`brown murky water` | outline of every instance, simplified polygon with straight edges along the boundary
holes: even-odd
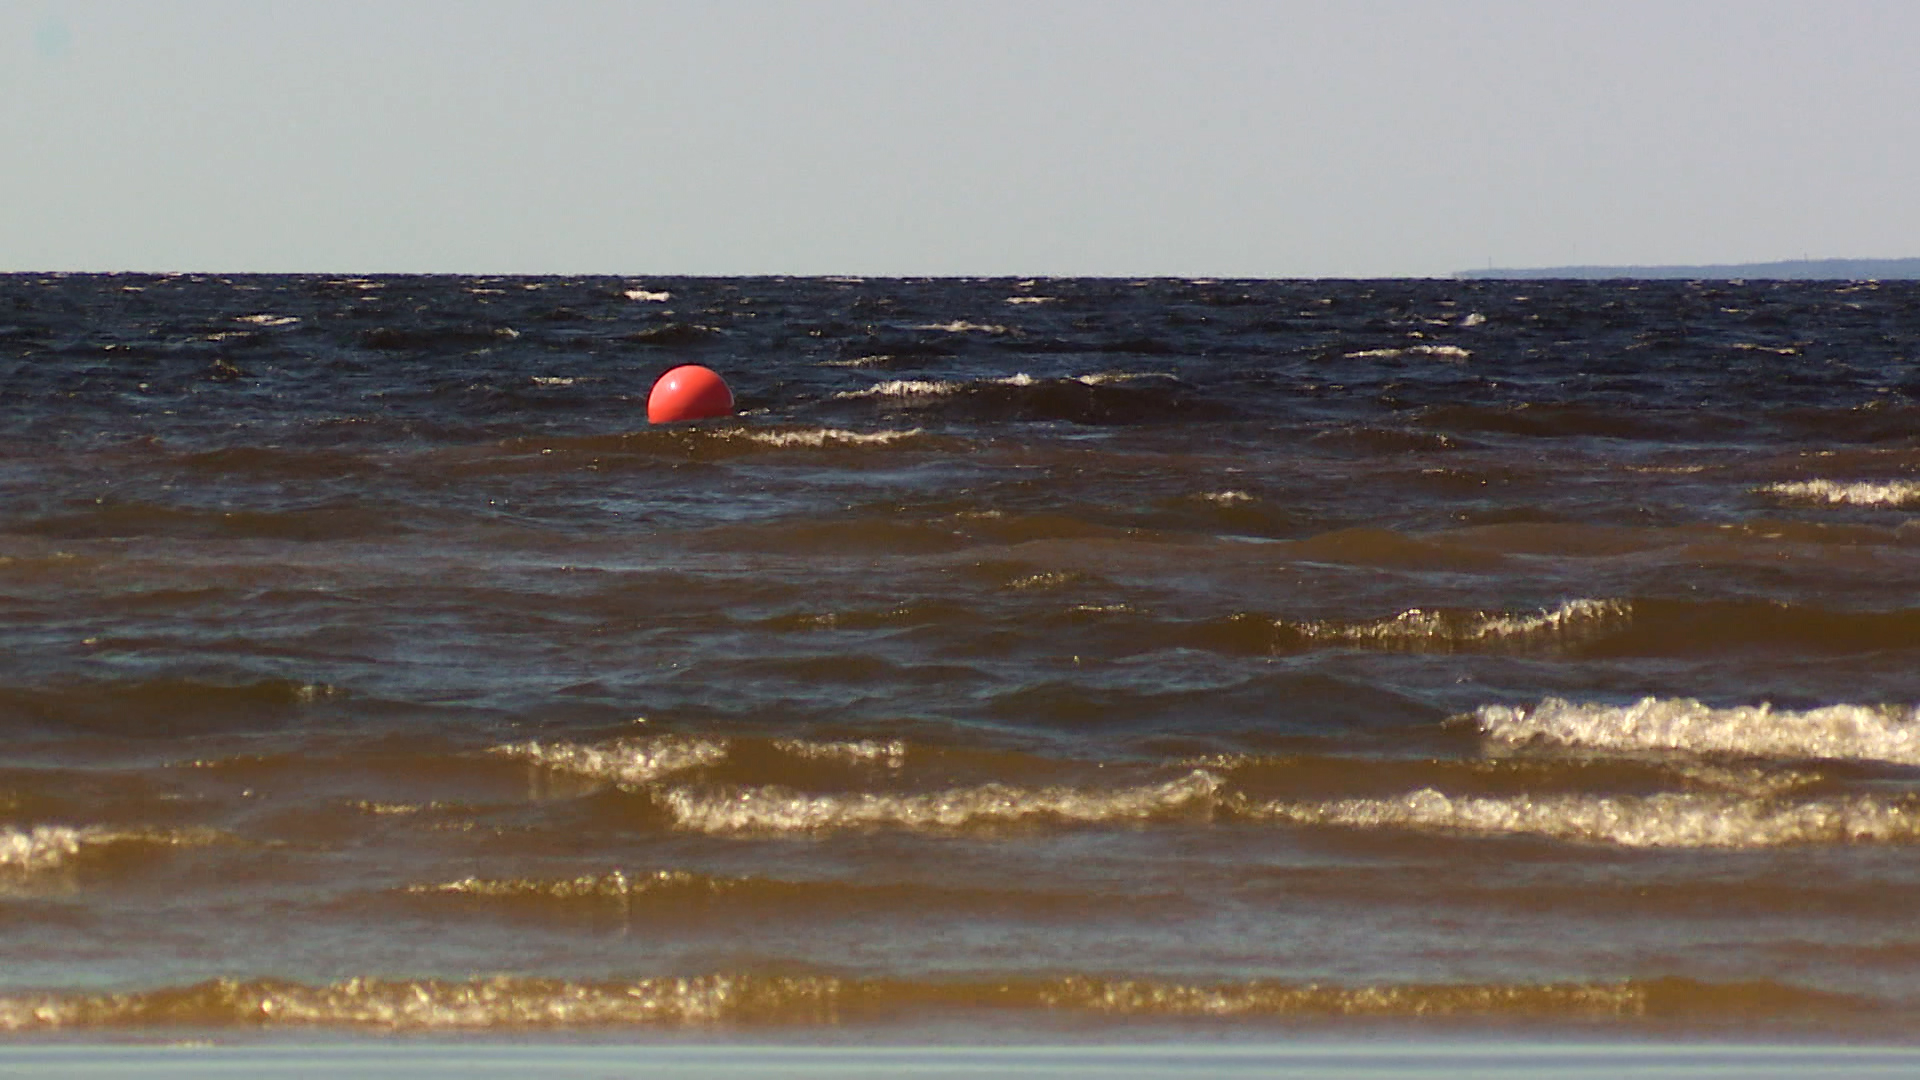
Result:
[[[1920,288],[1910,284],[190,278],[0,277],[0,1027],[19,1034],[206,1028],[716,1030],[1202,1024],[1233,1030],[1374,1021],[1905,1035],[1920,1009]],[[691,360],[723,372],[741,404],[736,418],[650,429],[643,400],[661,370]]]

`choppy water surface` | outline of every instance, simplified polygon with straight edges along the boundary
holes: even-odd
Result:
[[[1920,1003],[1920,286],[1890,283],[1216,282],[26,276],[0,281],[0,1029],[20,1033],[207,1027],[708,1030],[962,1024],[980,1029],[1125,1024],[1530,1023],[1905,1036]],[[682,361],[720,369],[743,410],[733,419],[649,428],[643,402],[654,377]]]

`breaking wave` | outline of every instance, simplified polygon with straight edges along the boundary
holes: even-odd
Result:
[[[778,448],[819,448],[872,446],[884,446],[915,439],[923,434],[923,429],[864,432],[833,428],[771,429],[740,428],[716,432],[716,436],[734,438],[751,443]]]
[[[1315,622],[1290,625],[1290,629],[1309,642],[1332,642],[1413,649],[1467,647],[1506,642],[1523,643],[1581,637],[1615,629],[1632,619],[1632,605],[1624,600],[1582,598],[1567,601],[1555,607],[1527,613],[1466,612],[1413,608],[1387,618],[1358,622]]]
[[[0,870],[29,873],[54,868],[64,864],[79,852],[85,835],[82,830],[59,826],[36,826],[29,830],[7,829],[0,832]]]
[[[1637,848],[1763,848],[1815,844],[1908,842],[1920,840],[1920,807],[1862,796],[1797,802],[1755,800],[1722,794],[1666,793],[1644,796],[1573,795],[1497,797],[1453,797],[1428,787],[1396,798],[1335,800],[1315,803],[1269,803],[1255,813],[1294,823],[1372,829],[1416,830],[1488,836],[1535,836],[1567,841]]]
[[[85,855],[115,847],[163,847],[198,846],[216,842],[222,834],[209,830],[122,829],[41,825],[25,829],[0,827],[0,875],[28,875],[64,868]]]
[[[1211,807],[1222,782],[1215,774],[1196,769],[1185,776],[1162,783],[1105,791],[1089,791],[1063,787],[1025,789],[996,783],[926,794],[853,793],[849,794],[809,794],[779,787],[758,787],[709,790],[676,786],[658,796],[678,827],[711,834],[815,834],[849,829],[892,828],[940,831],[1048,820],[1082,824],[1142,820],[1179,810]]]
[[[1866,506],[1899,508],[1920,506],[1920,481],[1896,480],[1881,482],[1842,482],[1825,479],[1772,483],[1758,489],[1758,493],[1786,501],[1833,505]]]
[[[577,775],[593,780],[638,786],[674,773],[716,764],[726,757],[729,749],[724,741],[664,736],[617,739],[605,744],[591,746],[564,742],[547,744],[534,741],[491,748],[490,753],[523,759],[536,766]]]
[[[1769,704],[1715,708],[1692,699],[1646,698],[1627,706],[1575,703],[1551,697],[1534,706],[1482,705],[1473,715],[1478,728],[1489,738],[1506,743],[1542,742],[1586,749],[1622,751],[1675,751],[1773,758],[1878,761],[1907,765],[1920,764],[1920,718],[1913,707],[1843,704],[1801,711],[1772,708]]]
[[[583,1028],[840,1025],[979,1011],[1078,1015],[1089,1018],[1285,1020],[1295,1018],[1508,1020],[1526,1018],[1602,1021],[1803,1018],[1812,1013],[1840,1015],[1869,1005],[1857,999],[1765,982],[1711,984],[1676,978],[1581,983],[1403,984],[1340,986],[1257,981],[1212,984],[1083,976],[944,982],[806,975],[714,975],[603,981],[504,976],[459,981],[355,978],[318,986],[273,979],[225,979],[125,993],[27,993],[0,997],[0,1030],[313,1027],[397,1031],[513,1030]]]
[[[412,895],[444,895],[507,900],[535,899],[544,900],[627,900],[646,894],[688,894],[707,895],[719,892],[737,883],[684,871],[664,870],[635,875],[616,870],[606,873],[558,880],[465,878],[436,884],[407,886],[405,893]]]
[[[916,329],[949,333],[982,333],[992,335],[1004,335],[1014,332],[1011,328],[998,324],[984,324],[961,320],[954,320],[946,323],[928,324],[916,327]]]
[[[907,761],[910,746],[902,740],[819,741],[798,739],[742,740],[660,735],[619,738],[597,744],[533,741],[492,747],[488,753],[523,760],[534,766],[599,782],[639,787],[680,773],[715,766],[738,756],[743,749],[754,748],[756,755],[768,751],[799,762],[829,762],[900,769]]]
[[[1404,357],[1418,357],[1431,358],[1454,362],[1463,362],[1471,357],[1471,352],[1464,348],[1452,345],[1421,344],[1400,348],[1377,348],[1343,353],[1346,359],[1396,359]]]
[[[861,390],[840,392],[834,396],[841,399],[938,397],[961,393],[968,384],[958,382],[939,380],[888,380]]]
[[[1326,648],[1352,648],[1412,652],[1504,651],[1578,646],[1622,632],[1635,624],[1637,606],[1628,600],[1580,598],[1534,611],[1513,612],[1414,607],[1378,619],[1293,621],[1245,612],[1209,625],[1205,636],[1220,646],[1260,651],[1289,652]]]
[[[789,739],[776,741],[772,744],[775,749],[803,760],[823,760],[877,764],[896,769],[904,765],[908,752],[907,744],[900,740],[861,740],[837,742],[813,742]]]

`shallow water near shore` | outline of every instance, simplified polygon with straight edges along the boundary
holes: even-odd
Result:
[[[1384,1023],[1455,1032],[1541,1024],[1585,1031],[1904,1040],[1920,1011],[1920,329],[1914,284],[8,276],[0,287],[0,1029],[28,1038],[172,1031],[580,1033],[1109,1029],[1193,1022],[1244,1036]],[[683,361],[722,371],[741,411],[727,420],[649,427],[643,403],[654,377]]]
[[[698,1078],[769,1077],[849,1077],[933,1074],[945,1077],[1046,1078],[1096,1075],[1147,1079],[1197,1076],[1287,1076],[1310,1080],[1449,1080],[1477,1077],[1634,1077],[1640,1080],[1728,1077],[1831,1077],[1840,1080],[1910,1074],[1920,1061],[1913,1050],[1832,1046],[1494,1042],[1474,1043],[1306,1041],[1301,1043],[962,1047],[893,1046],[836,1047],[673,1044],[612,1047],[590,1045],[356,1044],[212,1048],[196,1046],[0,1048],[0,1074],[79,1079],[128,1075],[169,1076],[243,1075],[264,1078],[354,1075],[371,1080],[502,1076],[603,1077],[627,1075]]]

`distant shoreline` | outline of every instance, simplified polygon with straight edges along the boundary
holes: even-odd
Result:
[[[1621,279],[1686,280],[1868,280],[1920,280],[1920,258],[1895,259],[1842,259],[1792,260],[1760,263],[1644,266],[1571,266],[1536,268],[1492,268],[1455,271],[1454,278],[1467,280],[1510,279],[1617,280]]]

